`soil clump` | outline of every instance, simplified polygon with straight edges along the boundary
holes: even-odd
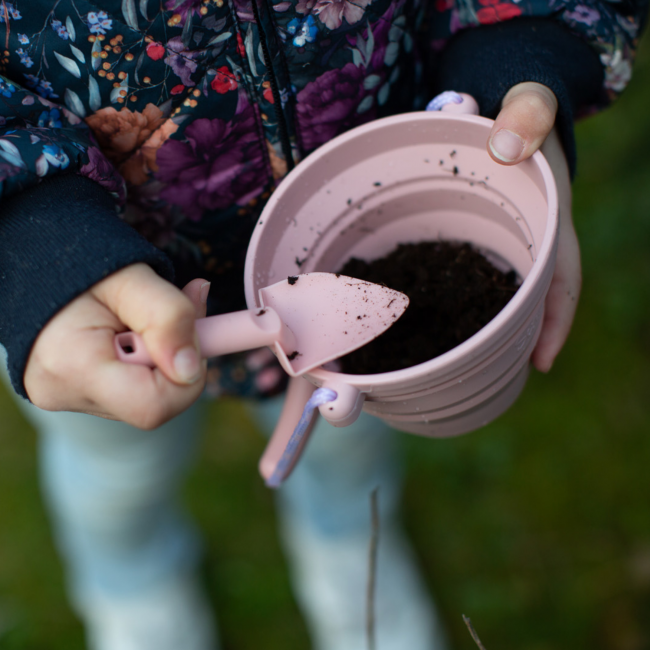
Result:
[[[410,367],[437,357],[465,341],[486,325],[501,311],[514,295],[521,283],[515,271],[501,272],[482,254],[467,243],[435,241],[415,244],[401,244],[392,252],[383,258],[369,262],[354,258],[348,261],[338,273],[387,286],[404,293],[409,297],[410,303],[404,314],[393,326],[375,340],[340,359],[343,372],[351,374],[376,374]]]

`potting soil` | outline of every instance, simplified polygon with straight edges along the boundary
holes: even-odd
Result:
[[[384,285],[407,294],[410,304],[400,319],[377,339],[341,359],[343,372],[353,374],[374,374],[407,368],[432,359],[452,349],[472,336],[493,319],[513,297],[521,283],[515,271],[501,272],[482,254],[467,243],[435,241],[415,244],[401,244],[392,252],[383,258],[368,262],[353,257],[339,272],[345,275]]]

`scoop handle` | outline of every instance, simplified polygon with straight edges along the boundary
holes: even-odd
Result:
[[[202,357],[206,358],[268,346],[280,345],[283,349],[295,348],[295,340],[291,332],[272,308],[247,310],[197,319],[195,325]],[[149,354],[140,335],[134,332],[128,331],[117,334],[114,339],[115,352],[119,360],[132,364],[146,365],[152,368],[156,365]]]

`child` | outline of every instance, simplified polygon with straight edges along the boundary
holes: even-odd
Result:
[[[263,204],[282,177],[305,155],[344,130],[381,116],[421,107],[437,90],[452,89],[473,94],[485,115],[497,118],[487,149],[497,161],[514,165],[532,154],[557,124],[546,145],[563,196],[560,249],[543,331],[533,361],[540,370],[548,370],[568,334],[580,285],[579,254],[571,221],[568,170],[574,170],[573,116],[604,105],[629,79],[631,55],[647,3],[508,2],[439,0],[434,7],[416,0],[293,0],[273,3],[254,0],[165,0],[105,0],[91,7],[76,0],[1,0],[0,21],[5,38],[1,92],[0,333],[13,388],[33,403],[24,407],[41,432],[44,482],[61,549],[69,565],[73,601],[87,626],[92,649],[216,648],[216,634],[194,575],[199,555],[197,536],[175,503],[175,490],[189,459],[196,426],[191,406],[205,389],[213,395],[271,396],[281,390],[281,375],[264,356],[221,360],[209,369],[199,360],[192,321],[198,316],[244,308],[242,274],[246,245]],[[319,434],[281,496],[281,518],[298,593],[318,648],[342,650],[366,647],[357,603],[366,578],[350,567],[365,567],[368,492],[381,483],[384,528],[379,580],[391,588],[379,594],[378,636],[381,648],[438,648],[442,645],[424,589],[396,521],[397,483],[387,431],[363,418],[352,432]],[[111,346],[115,331],[141,332],[157,370],[117,363]],[[266,424],[276,404],[258,407]],[[344,467],[329,461],[342,456],[345,449]]]

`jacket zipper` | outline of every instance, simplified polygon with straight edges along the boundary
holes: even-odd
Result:
[[[277,81],[273,67],[268,42],[261,21],[257,0],[252,0],[253,11],[258,27],[260,42],[267,70],[272,94],[274,101],[274,108],[282,150],[287,164],[287,170],[290,171],[294,168],[294,164],[291,145],[288,133],[288,129],[285,116],[282,107],[281,97]]]

